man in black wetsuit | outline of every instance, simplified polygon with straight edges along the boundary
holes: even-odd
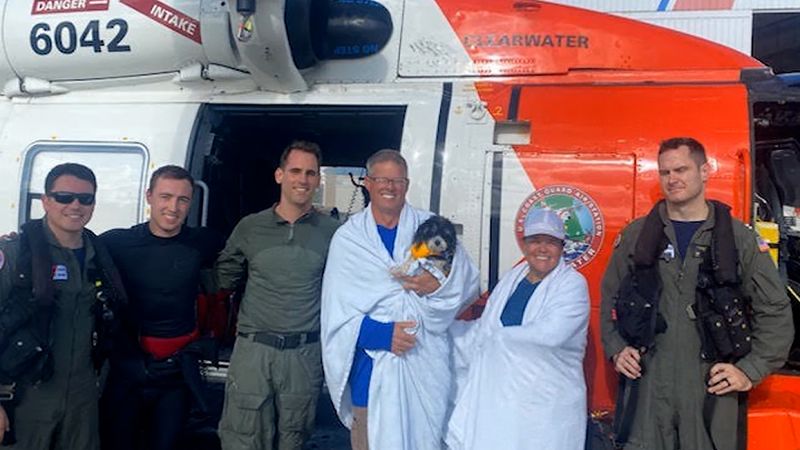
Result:
[[[102,400],[103,448],[121,450],[143,448],[151,450],[170,450],[174,448],[187,419],[191,400],[188,378],[182,365],[184,347],[198,337],[196,305],[204,269],[211,268],[223,243],[222,237],[208,229],[183,226],[192,201],[194,181],[185,169],[175,166],[163,166],[153,173],[146,196],[151,212],[150,221],[127,229],[112,230],[101,235],[118,267],[129,297],[129,310],[125,315],[125,330],[117,340],[108,381]]]

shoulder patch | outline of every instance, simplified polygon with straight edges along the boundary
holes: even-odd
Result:
[[[756,235],[756,238],[759,250],[762,253],[768,252],[770,248],[768,243],[759,235]]]

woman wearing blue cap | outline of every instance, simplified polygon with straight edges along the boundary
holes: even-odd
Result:
[[[452,328],[456,349],[456,363],[459,374],[456,404],[448,427],[447,444],[451,450],[475,450],[488,449],[520,450],[533,448],[568,450],[584,449],[586,418],[586,390],[583,368],[590,303],[586,279],[563,260],[565,234],[563,222],[553,210],[532,209],[524,222],[524,263],[519,264],[502,278],[490,296],[483,316],[475,322],[459,322]]]

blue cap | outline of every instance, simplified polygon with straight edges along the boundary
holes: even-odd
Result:
[[[524,223],[524,237],[528,237],[541,234],[548,235],[563,241],[565,238],[564,224],[556,212],[548,209],[538,208],[533,208],[527,214]]]

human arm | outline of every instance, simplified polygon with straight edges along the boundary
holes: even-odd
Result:
[[[19,241],[18,237],[0,240],[0,308],[6,302],[13,287],[14,277],[16,270],[16,262],[19,245]]]
[[[452,323],[458,313],[462,311],[466,305],[472,304],[479,295],[479,273],[463,247],[458,245],[449,276],[443,282],[435,291],[427,295],[420,296],[413,291],[405,291],[411,293],[408,298],[412,303],[416,317],[420,319],[421,326],[427,331],[436,334],[445,333]],[[427,276],[435,279],[431,274]]]
[[[612,356],[611,359],[614,365],[614,370],[630,379],[638,379],[641,375],[641,366],[640,362],[641,358],[640,352],[636,349],[630,346],[626,346],[621,350]]]
[[[412,328],[417,324],[412,321],[388,322],[381,322],[373,319],[366,314],[363,319],[359,330],[359,334],[356,345],[357,349],[390,351],[399,356],[411,349],[416,344],[416,337],[406,332],[406,328]]]
[[[600,313],[601,339],[606,357],[614,362],[616,371],[620,372],[616,366],[617,359],[632,369],[638,369],[630,364],[634,354],[627,350],[623,359],[618,359],[620,354],[628,345],[624,339],[617,330],[614,311],[616,298],[621,282],[627,274],[629,269],[628,260],[635,242],[626,229],[621,231],[608,264],[601,283],[601,298]]]
[[[727,363],[717,363],[712,366],[709,373],[708,390],[709,394],[721,395],[725,395],[732,392],[745,392],[753,388],[753,383],[747,375],[740,369],[733,364]]]
[[[3,440],[6,432],[9,432],[11,429],[11,425],[7,415],[1,403],[0,406],[0,444]]]
[[[396,277],[401,283],[405,290],[416,292],[415,293],[420,296],[425,296],[433,293],[439,289],[441,285],[437,279],[429,272],[423,269],[420,274],[411,276],[409,275],[400,275]]]
[[[242,249],[246,233],[244,224],[241,221],[234,229],[225,246],[218,256],[215,266],[216,284],[215,289],[235,290],[236,288],[240,287],[244,280],[247,272],[247,259],[246,255]]]
[[[412,349],[416,344],[416,335],[407,332],[406,329],[413,328],[416,326],[416,322],[412,321],[401,321],[399,322],[394,322],[391,344],[391,352],[398,356],[402,356],[406,352]]]
[[[764,377],[784,364],[794,336],[794,329],[790,304],[786,293],[786,289],[768,253],[759,250],[754,234],[751,230],[741,227],[738,231],[745,235],[740,237],[740,233],[736,233],[742,276],[742,287],[746,296],[751,299],[751,338],[752,350],[735,364],[749,379],[754,384],[758,384]]]
[[[200,277],[199,284],[200,292],[204,294],[212,294],[219,291],[218,282],[215,272],[215,263],[226,243],[222,235],[218,232],[209,228],[198,228],[199,237],[197,241],[198,249],[201,253]]]

